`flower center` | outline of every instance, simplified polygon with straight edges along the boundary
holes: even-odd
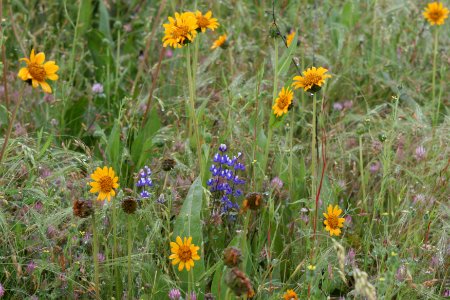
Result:
[[[106,193],[110,193],[113,188],[113,179],[109,176],[104,176],[99,179],[100,188],[101,192]]]
[[[338,216],[333,215],[329,215],[327,219],[328,223],[328,226],[333,229],[339,228],[338,227]]]
[[[189,27],[185,25],[180,25],[182,26],[175,26],[175,28],[173,32],[173,38],[176,39],[182,39],[186,38],[189,32]]]
[[[179,247],[178,255],[181,261],[186,262],[192,259],[192,253],[190,247],[184,245]]]
[[[289,105],[289,101],[287,96],[285,95],[281,96],[280,95],[278,102],[278,106],[280,109],[284,109],[285,107]]]
[[[440,19],[442,16],[442,15],[441,11],[437,10],[435,11],[430,12],[430,17],[431,19],[436,21]]]
[[[197,24],[200,28],[204,28],[208,26],[210,23],[208,19],[202,16],[198,16],[197,19]]]
[[[45,81],[46,76],[46,72],[43,66],[35,63],[32,63],[28,65],[28,70],[33,79],[34,79],[40,82]]]
[[[310,73],[305,76],[305,81],[309,86],[309,84],[314,85],[318,85],[322,78],[323,77],[318,74],[314,73]]]

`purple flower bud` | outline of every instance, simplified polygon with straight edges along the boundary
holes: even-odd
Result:
[[[5,290],[1,283],[0,284],[0,298],[4,296],[5,292]]]
[[[92,92],[95,94],[102,94],[104,90],[103,85],[99,83],[94,83],[94,85],[92,87]]]
[[[427,153],[425,148],[422,146],[420,146],[415,149],[415,157],[417,161],[418,159],[418,161],[422,160],[426,157],[426,153]]]
[[[36,267],[36,263],[35,265],[34,261],[30,261],[27,265],[26,271],[28,274],[32,274]]]
[[[339,111],[343,110],[344,107],[342,103],[338,102],[335,102],[333,105],[333,109]]]
[[[168,295],[170,300],[179,300],[181,298],[181,294],[179,289],[174,289],[170,290]]]
[[[101,263],[105,261],[105,255],[103,253],[99,253],[97,254],[98,262]]]
[[[227,150],[227,146],[224,144],[220,144],[219,149],[219,151],[224,152],[228,151]]]
[[[345,109],[349,109],[352,108],[353,104],[353,101],[351,100],[347,100],[345,101],[344,101],[343,105]]]
[[[197,300],[197,297],[195,292],[193,291],[192,291],[189,296],[188,300]]]
[[[377,173],[380,169],[381,167],[381,163],[379,161],[375,161],[377,162],[372,163],[369,168],[369,171],[373,174]]]
[[[280,190],[283,186],[283,181],[278,177],[274,177],[271,181],[271,187],[275,189]]]

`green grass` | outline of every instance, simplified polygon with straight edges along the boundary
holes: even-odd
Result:
[[[201,299],[210,292],[218,299],[239,299],[227,283],[230,269],[223,264],[222,250],[233,245],[243,254],[239,267],[254,290],[256,299],[279,299],[291,288],[303,299],[365,299],[360,291],[374,289],[378,299],[441,299],[449,289],[449,177],[450,133],[448,73],[449,24],[430,27],[421,15],[427,1],[343,0],[321,0],[275,1],[276,22],[283,35],[295,27],[298,42],[287,49],[280,38],[273,39],[272,0],[183,1],[65,1],[3,0],[2,44],[6,54],[2,66],[3,97],[0,103],[0,145],[4,144],[10,117],[23,89],[23,97],[0,168],[0,282],[6,299],[113,299],[167,299],[170,289],[180,289],[184,300],[191,290]],[[247,193],[261,193],[263,201],[259,210],[244,212],[237,208],[232,215],[220,215],[218,192],[210,192],[207,184],[214,155],[221,143],[227,144],[229,156],[243,153],[239,161],[245,164],[243,195],[234,199],[241,207]],[[276,120],[271,106],[282,87],[290,86],[298,71],[292,59],[302,71],[312,66],[324,66],[332,76],[317,96],[317,160],[312,171],[313,97],[300,89],[294,91],[294,105],[288,114]],[[199,34],[195,42],[183,49],[162,48],[163,24],[176,11],[196,10],[211,10],[221,25],[216,31]],[[32,48],[59,64],[59,80],[50,82],[54,93],[50,96],[27,85],[16,76]],[[103,165],[114,167],[121,187],[111,202],[97,202],[89,190],[90,174]],[[180,271],[169,262],[170,244],[178,236],[192,236],[201,258],[190,272]],[[140,199],[136,182],[145,164],[153,170],[151,197],[140,201],[136,213],[128,216],[120,207],[126,195]],[[331,237],[323,225],[323,214],[329,204],[341,206],[347,218],[341,235]],[[72,204],[76,200],[95,201],[95,238],[92,219],[73,216]],[[229,48],[209,50],[214,40],[226,32],[229,38]],[[177,164],[169,173],[162,169],[163,159],[171,157]],[[100,96],[92,91],[94,83],[102,83],[104,91]],[[435,97],[433,101],[433,60],[436,52]],[[423,145],[427,155],[418,159],[415,149]],[[317,212],[314,192],[321,186]],[[439,33],[437,53],[433,43],[436,29]],[[341,111],[334,108],[335,103],[348,103]],[[282,188],[271,181],[277,176],[283,183]],[[188,70],[186,54],[192,54]],[[96,297],[96,273],[100,282]],[[99,257],[97,273],[93,260]],[[165,203],[156,201],[163,195]]]

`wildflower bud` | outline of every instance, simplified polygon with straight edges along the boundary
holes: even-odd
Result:
[[[269,34],[271,38],[277,38],[279,36],[279,32],[276,26],[274,25],[276,24],[272,24],[272,25],[269,30]]]
[[[250,281],[246,275],[236,267],[232,268],[234,269],[229,270],[227,274],[226,273],[225,281],[229,288],[234,292],[236,296],[240,296],[244,294],[246,294],[251,299],[254,295],[254,291],[253,289]]]
[[[311,88],[309,90],[310,93],[314,94],[320,91],[322,87],[318,85],[314,84],[313,84]]]
[[[115,21],[114,25],[114,29],[118,30],[122,29],[122,23],[119,21]]]
[[[240,250],[238,248],[234,247],[227,247],[223,252],[223,258],[224,264],[228,267],[233,268],[231,267],[236,267],[241,263],[242,259],[242,254]]]
[[[176,161],[174,159],[170,158],[165,158],[162,162],[162,169],[167,172],[171,170],[175,167],[176,163]]]
[[[92,203],[91,201],[77,200],[76,199],[73,203],[73,215],[82,218],[86,218],[90,216],[93,212]]]
[[[248,194],[247,194],[243,202],[242,206],[244,211],[245,211],[249,208],[252,210],[256,210],[260,208],[261,207],[262,199],[262,194],[260,193],[253,192]]]
[[[378,135],[378,138],[380,142],[385,142],[387,138],[386,134],[384,133],[382,133]]]
[[[364,125],[360,123],[360,124],[357,125],[356,133],[359,135],[361,135],[365,133],[366,129]]]
[[[137,208],[137,201],[132,197],[126,197],[122,202],[122,208],[124,212],[128,214],[134,214]]]

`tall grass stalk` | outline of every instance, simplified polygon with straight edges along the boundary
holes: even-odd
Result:
[[[133,299],[132,296],[132,270],[131,266],[132,250],[132,243],[133,245],[132,238],[132,215],[128,213],[127,218],[127,243],[128,257],[127,262],[128,276],[128,284],[127,288],[128,294],[128,299]]]
[[[432,78],[432,99],[433,107],[435,110],[435,114],[433,118],[433,125],[436,126],[438,120],[441,97],[439,97],[439,103],[436,103],[436,81],[437,59],[438,47],[439,29],[435,28],[434,36],[433,57]]]
[[[195,94],[196,84],[195,80],[196,76],[194,74],[193,70],[196,70],[196,66],[193,68],[191,64],[191,51],[190,49],[191,45],[185,47],[186,49],[186,66],[188,75],[189,89],[190,118],[193,124],[196,141],[197,156],[198,162],[198,167],[200,170],[200,176],[203,183],[204,177],[204,171],[202,165],[201,145],[198,124],[197,116],[195,108]],[[195,56],[194,59],[195,62]]]
[[[93,243],[93,249],[94,271],[94,277],[95,289],[96,297],[97,299],[101,299],[100,295],[99,276],[99,263],[98,259],[99,247],[98,235],[96,221],[96,209],[95,209],[97,202],[93,202],[94,210],[92,214],[92,221]]]

